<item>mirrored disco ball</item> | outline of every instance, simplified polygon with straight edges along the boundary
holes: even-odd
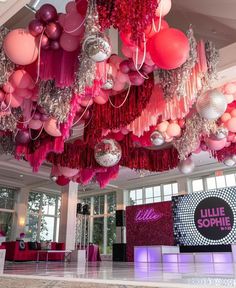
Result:
[[[157,131],[155,131],[150,135],[150,139],[153,145],[156,146],[160,146],[164,144],[165,142],[165,140],[161,132]]]
[[[178,167],[179,171],[184,174],[188,174],[192,172],[193,172],[193,171],[195,167],[195,165],[192,159],[190,158],[188,158],[179,162]]]
[[[231,167],[235,166],[236,163],[233,157],[231,156],[229,156],[225,158],[223,162],[226,166]]]
[[[95,62],[101,62],[106,60],[110,57],[111,53],[111,46],[108,40],[104,35],[101,34],[97,35],[93,35],[86,38],[83,45],[83,49],[89,58]]]
[[[218,127],[216,132],[214,136],[215,136],[216,139],[220,140],[226,138],[228,135],[228,129],[224,127]]]
[[[204,118],[210,120],[215,120],[222,116],[226,110],[227,106],[227,102],[225,97],[223,93],[222,93],[216,89],[215,89],[208,91],[200,96],[198,97],[196,105],[197,112]]]
[[[101,142],[96,145],[94,151],[94,155],[96,162],[100,165],[104,167],[111,167],[116,165],[120,161],[122,154],[122,152],[121,147],[119,143],[113,139],[103,139]]]

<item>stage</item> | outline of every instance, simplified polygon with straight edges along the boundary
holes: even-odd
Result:
[[[109,287],[119,288],[132,287],[163,287],[182,288],[187,287],[191,288],[236,287],[236,264],[215,264],[211,263],[201,264],[187,264],[168,263],[164,264],[156,263],[149,264],[145,263],[123,263],[115,262],[90,263],[86,265],[77,266],[75,263],[60,263],[50,262],[47,264],[43,262],[38,264],[34,262],[20,263],[6,263],[4,274],[0,276],[0,287],[9,288],[65,288],[89,288],[94,287],[98,288]]]

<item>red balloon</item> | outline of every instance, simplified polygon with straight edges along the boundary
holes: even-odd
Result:
[[[131,84],[137,86],[139,86],[143,84],[145,79],[136,71],[132,71],[128,73],[128,75],[130,79]]]
[[[49,39],[56,40],[59,38],[62,32],[62,28],[61,28],[60,24],[52,22],[48,24],[47,25],[45,31],[45,32]]]
[[[70,179],[67,178],[62,175],[63,176],[58,176],[58,178],[56,182],[59,186],[64,186],[68,184],[69,184],[70,180]]]
[[[76,1],[76,7],[79,14],[80,12],[80,14],[85,16],[85,15],[87,11],[87,9],[88,1],[84,0],[80,0]]]
[[[46,35],[42,35],[41,44],[41,48],[45,49],[45,50],[49,48],[50,47],[50,43],[48,37]]]
[[[169,26],[167,22],[163,19],[159,20],[161,19],[157,17],[151,25],[147,26],[147,27],[144,32],[147,39],[151,38],[153,36],[157,33],[160,24],[159,23],[161,20],[161,25],[160,30],[159,32],[164,29],[170,28],[169,27]]]
[[[150,39],[147,47],[150,53],[152,59],[155,64],[160,68],[168,70],[175,69],[179,67],[186,62],[189,56],[189,52],[190,48],[188,39],[185,34],[181,31],[173,28],[169,28],[163,30],[156,34]]]
[[[125,74],[129,73],[130,71],[129,64],[129,60],[124,60],[120,63],[119,67],[120,71]]]
[[[52,50],[56,50],[60,49],[60,44],[57,40],[53,40],[52,42],[51,40],[50,47]]]

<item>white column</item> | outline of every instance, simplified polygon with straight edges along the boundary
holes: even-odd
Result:
[[[20,236],[20,233],[25,233],[25,228],[27,215],[28,201],[30,189],[26,187],[22,188],[17,192],[15,207],[14,209],[15,211],[13,221],[11,236],[11,240],[13,240],[13,241]]]
[[[190,193],[189,189],[188,178],[186,177],[180,177],[182,178],[178,178],[177,183],[178,181],[178,194],[180,194],[181,195]]]
[[[76,227],[76,216],[77,200],[78,188],[78,184],[70,181],[69,185],[66,186],[62,188],[61,207],[60,223],[59,234],[59,242],[64,242],[66,246],[65,248],[69,250],[73,250],[75,249]]]

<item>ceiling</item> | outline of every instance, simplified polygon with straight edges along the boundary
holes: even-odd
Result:
[[[196,37],[206,39],[213,41],[218,48],[221,48],[236,42],[236,0],[172,0],[172,10],[166,18],[170,26],[178,28],[186,31],[191,23]],[[11,156],[0,156],[0,183],[12,186],[23,187],[29,187],[43,191],[59,191],[60,189],[55,183],[50,181],[50,167],[43,165],[38,174],[33,174],[27,162],[14,160]],[[123,189],[133,186],[133,187],[147,183],[172,179],[178,177],[184,177],[176,169],[168,172],[151,174],[147,172],[136,172],[126,168],[121,168],[118,180],[112,181],[106,190]],[[221,164],[217,163],[215,159],[209,158],[209,153],[204,152],[193,156],[196,166],[194,173],[195,176],[200,172],[210,173],[211,170],[226,168]],[[24,7],[10,19],[6,24],[9,28],[26,27],[29,22],[34,16],[33,10],[28,7]],[[63,0],[44,0],[40,1],[31,1],[29,5],[37,9],[43,4],[49,2],[56,6],[59,12],[64,12],[65,3],[70,2]],[[100,189],[95,185],[90,185],[87,189],[88,191]],[[232,63],[231,59],[226,61]]]

